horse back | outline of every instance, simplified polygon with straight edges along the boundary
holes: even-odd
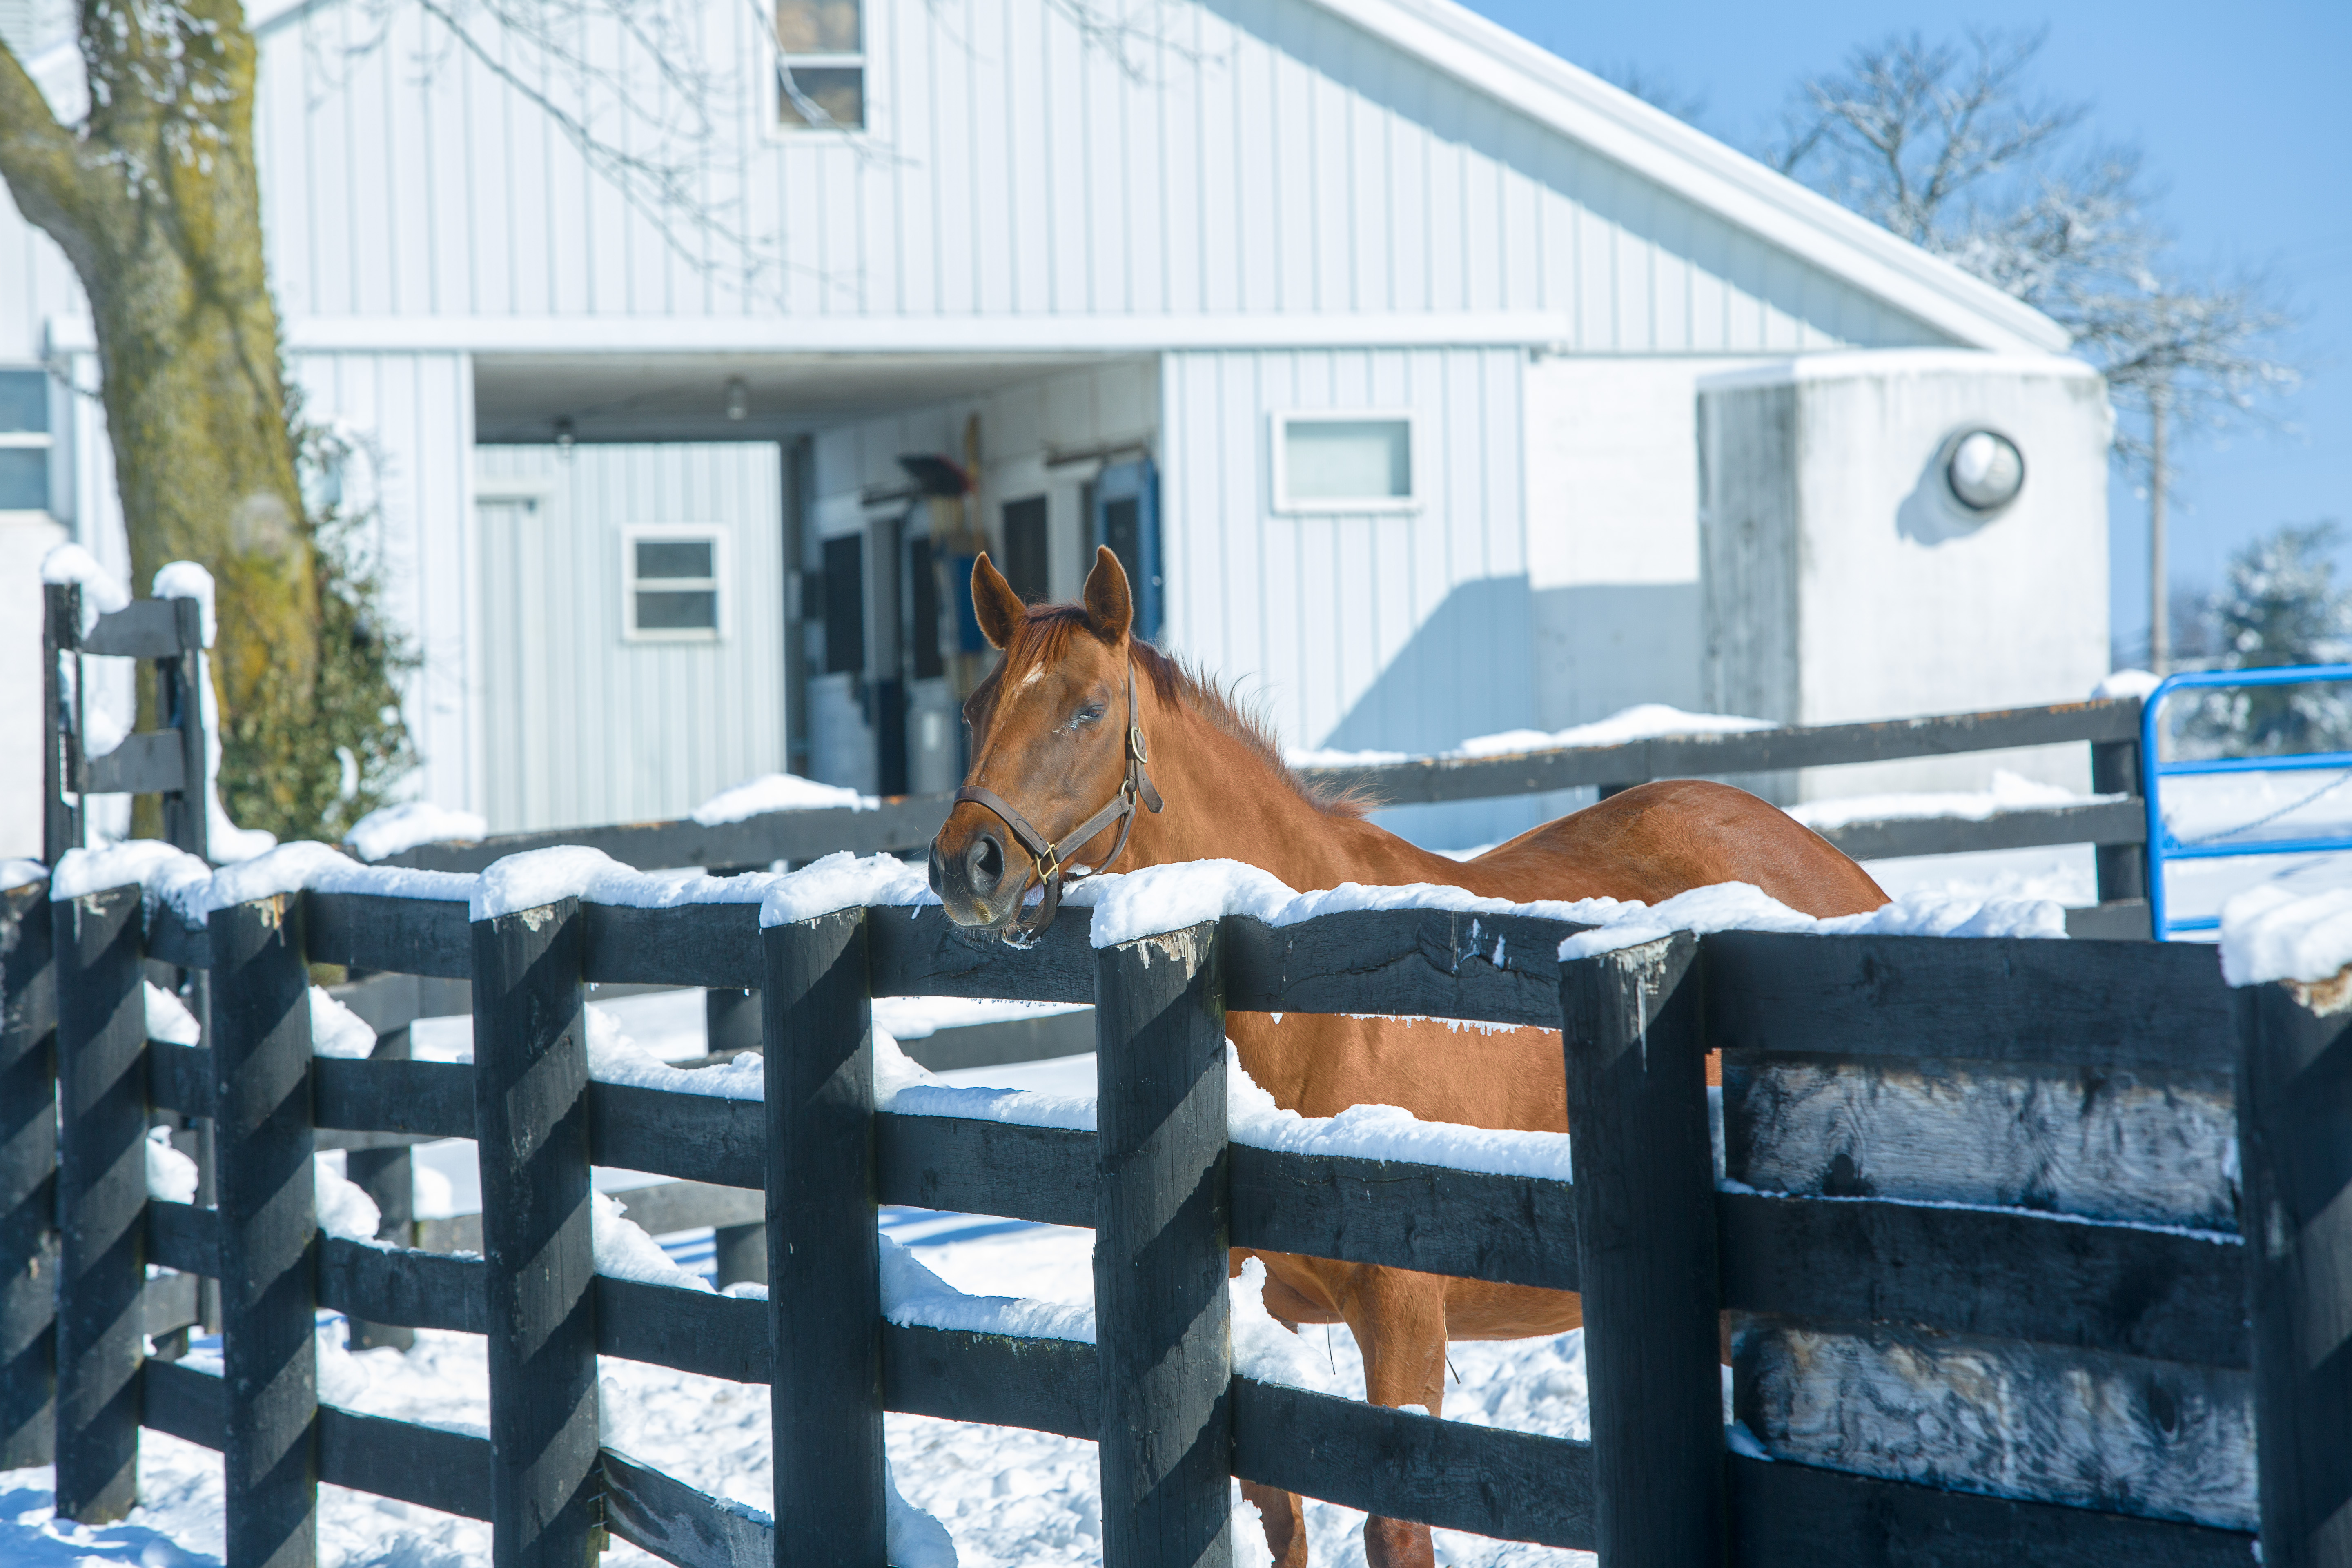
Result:
[[[1607,897],[1654,903],[1696,888],[1733,880],[1750,883],[1785,905],[1818,918],[1864,912],[1888,902],[1887,896],[1857,863],[1784,812],[1747,791],[1703,780],[1673,780],[1643,784],[1530,830],[1465,863],[1480,891],[1521,900]]]

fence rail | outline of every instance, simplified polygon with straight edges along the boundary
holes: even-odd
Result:
[[[1364,790],[1386,805],[1433,804],[1596,787],[1608,794],[1651,779],[1734,776],[2073,742],[2091,745],[2094,790],[2123,798],[2069,805],[2019,808],[1979,818],[1899,816],[1823,826],[1821,835],[1858,860],[2086,844],[2096,846],[2098,906],[2070,911],[2070,928],[2078,935],[2120,939],[2147,935],[2146,814],[2139,801],[2139,705],[2135,700],[2103,700],[1884,721],[1657,738],[1608,746],[1548,749],[1499,756],[1422,758],[1367,766],[1300,770],[1310,782]],[[458,872],[478,871],[507,854],[558,844],[587,844],[639,868],[695,865],[725,870],[805,861],[836,851],[908,853],[927,846],[953,805],[951,795],[895,796],[870,809],[831,808],[770,813],[716,826],[683,820],[496,835],[477,843],[425,845],[389,858],[386,864]]]
[[[2243,1562],[2258,1521],[2267,1563],[2323,1563],[2324,1499],[2350,1480],[2337,1434],[2352,1413],[2319,1333],[2347,1312],[2306,1228],[2347,1186],[2352,1032],[2271,988],[2234,1008],[2205,951],[2140,944],[1715,934],[1561,964],[1555,922],[1410,910],[1339,913],[1278,929],[1242,917],[1098,952],[1077,909],[1028,952],[971,942],[932,909],[856,910],[762,931],[751,904],[646,910],[574,904],[474,923],[459,903],[311,891],[218,911],[205,929],[142,920],[135,889],[47,904],[12,893],[0,1121],[33,1128],[65,1105],[54,1178],[9,1145],[0,1167],[11,1431],[55,1436],[60,1512],[103,1519],[130,1505],[141,1420],[228,1455],[231,1563],[304,1562],[317,1479],[493,1521],[499,1563],[576,1562],[599,1526],[682,1564],[803,1560],[811,1545],[879,1564],[881,1411],[1030,1426],[1101,1443],[1107,1564],[1223,1562],[1228,1474],[1402,1519],[1645,1562]],[[1469,1426],[1234,1375],[1219,1326],[1229,1245],[1585,1292],[1592,1442]],[[1582,1183],[1252,1148],[1225,1133],[1223,1010],[1414,1014],[1560,1030]],[[906,994],[1095,1002],[1102,1090],[1096,1133],[874,1109],[866,1045],[871,998]],[[1097,1345],[888,1323],[870,1292],[877,1202],[1096,1227]],[[771,1386],[777,1416],[776,1509],[764,1521],[601,1447],[589,1398],[600,1353]],[[308,1216],[308,1154],[320,1131],[477,1139],[516,1163],[491,1169],[478,1258],[318,1237]],[[595,1276],[584,1231],[591,1162],[766,1195],[771,1284],[766,1302]],[[597,1081],[586,1072],[578,1005],[589,982],[759,989],[770,1081],[760,1100]],[[314,1304],[373,1322],[489,1334],[494,1373],[488,1440],[319,1405],[308,1359]],[[476,1063],[310,1058],[302,1030],[307,963],[472,981]],[[223,1171],[215,1207],[160,1203],[123,1176],[152,1108],[216,1119]],[[184,1304],[189,1275],[222,1279],[230,1382],[139,1355],[141,1327]],[[137,1023],[143,960],[212,972],[212,1032],[195,1047],[148,1042]],[[1774,1462],[1724,1451],[1715,1318],[1731,1310],[1739,1413]],[[2246,1191],[2281,1193],[2289,1229],[2251,1250],[2236,1236],[2240,1163]],[[1725,1059],[1725,1189],[1714,1183],[1701,1063],[1711,1048]],[[1977,1435],[1968,1454],[1930,1439],[1957,1422]],[[2242,1056],[2250,1017],[2282,1045]]]

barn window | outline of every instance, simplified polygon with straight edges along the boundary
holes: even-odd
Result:
[[[1409,416],[1374,413],[1295,412],[1275,416],[1273,479],[1276,510],[1292,511],[1349,511],[1404,510],[1414,505],[1412,456],[1412,423]]]
[[[720,633],[721,534],[710,530],[665,527],[630,530],[625,539],[625,618],[626,636],[635,640],[715,640]]]
[[[49,507],[49,461],[52,441],[49,431],[47,375],[43,370],[0,370],[0,511],[43,511]]]
[[[776,0],[780,125],[787,129],[863,129],[866,123],[862,0]]]

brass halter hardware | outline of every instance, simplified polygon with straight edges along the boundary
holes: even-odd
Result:
[[[1128,715],[1125,774],[1118,791],[1108,804],[1057,842],[1049,841],[1011,804],[984,787],[966,784],[956,792],[955,801],[980,805],[1003,821],[1030,858],[1044,896],[1034,918],[1017,919],[1004,939],[1034,942],[1050,925],[1057,913],[1066,882],[1100,874],[1118,859],[1129,839],[1139,803],[1156,815],[1163,809],[1163,801],[1147,773],[1148,749],[1140,726],[1130,657],[1126,679]],[[1118,839],[1101,867],[1071,871],[1066,868],[1067,857],[1116,821],[1119,826]]]

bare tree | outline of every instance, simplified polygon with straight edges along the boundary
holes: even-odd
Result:
[[[2137,150],[2077,144],[2089,105],[2037,95],[2029,78],[2047,32],[1973,32],[1958,42],[1900,34],[1855,50],[1840,70],[1801,83],[1769,161],[1887,228],[2044,311],[2074,333],[2075,350],[2103,371],[2116,404],[2133,419],[2118,427],[2116,457],[2145,478],[2150,506],[2151,668],[2168,662],[2167,513],[2176,433],[2210,427],[2254,408],[2261,395],[2291,389],[2298,378],[2274,347],[2297,323],[2263,276],[2194,277],[2174,261],[2172,238],[2153,220]]]

